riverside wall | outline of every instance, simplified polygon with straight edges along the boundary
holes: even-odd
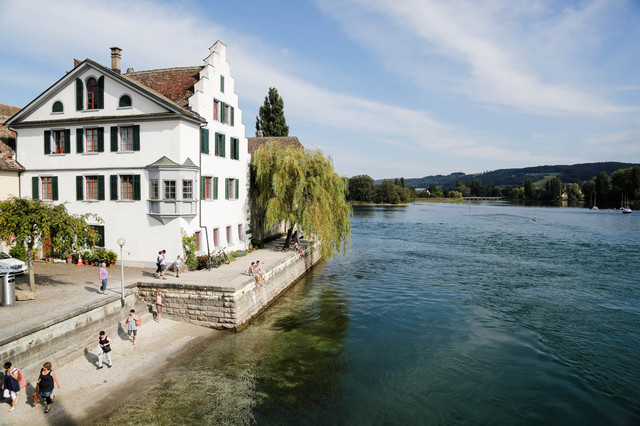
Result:
[[[149,320],[149,313],[155,302],[155,290],[162,289],[165,293],[163,299],[165,306],[164,313],[174,319],[212,328],[239,331],[253,318],[265,309],[321,259],[320,250],[317,244],[306,249],[303,255],[291,257],[266,272],[264,285],[256,286],[254,278],[247,275],[240,275],[224,285],[168,283],[160,282],[147,283],[139,282],[134,286],[126,289],[124,306],[119,297],[94,303],[27,330],[0,340],[0,359],[9,361],[25,370],[38,371],[43,361],[55,361],[56,365],[64,364],[78,357],[83,348],[90,342],[97,339],[99,331],[118,327],[118,331],[127,334],[120,324],[132,308]]]
[[[89,341],[96,340],[100,331],[117,325],[127,316],[130,309],[139,309],[143,307],[138,299],[135,289],[127,289],[124,304],[119,297],[111,300],[95,303],[75,312],[63,316],[16,335],[0,340],[0,360],[10,360],[15,365],[19,366],[24,370],[32,370],[37,371],[43,362],[55,360],[56,365],[63,364],[78,357],[80,350],[85,347]]]
[[[216,285],[185,283],[138,283],[138,297],[147,304],[155,304],[155,293],[158,289],[163,291],[164,314],[183,321],[212,328],[238,331],[248,324],[250,320],[265,309],[321,259],[319,244],[306,248],[303,255],[290,258],[266,272],[264,276],[265,281],[261,286],[256,285],[255,279],[247,275],[243,275],[224,285]]]

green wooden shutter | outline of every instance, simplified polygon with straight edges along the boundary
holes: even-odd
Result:
[[[138,125],[134,125],[133,128],[133,150],[136,151],[140,151],[140,126]]]
[[[228,200],[229,198],[229,178],[225,178],[225,199]]]
[[[77,153],[83,153],[84,149],[84,139],[83,137],[84,133],[82,128],[78,128],[80,129],[76,129],[76,149]]]
[[[214,177],[213,180],[213,199],[216,200],[218,199],[218,177]]]
[[[224,76],[221,75],[220,78],[220,90],[223,94],[224,92]]]
[[[76,78],[75,83],[76,81],[76,110],[79,111],[83,110],[83,102],[84,98],[83,89],[83,83],[81,79],[80,78]]]
[[[39,177],[32,177],[32,199],[39,199],[39,193],[40,181]]]
[[[118,150],[118,127],[113,125],[110,129],[110,148],[111,152],[117,152]]]
[[[141,200],[141,188],[140,175],[133,175],[133,199],[136,200]]]
[[[65,153],[69,153],[71,152],[70,145],[70,129],[65,129],[64,132],[64,151]]]
[[[104,129],[105,128],[101,127],[97,129],[98,133],[98,152],[104,152]]]
[[[236,146],[236,158],[234,159],[239,160],[239,139],[236,138],[235,142]]]
[[[223,157],[227,156],[225,154],[226,148],[225,150],[226,144],[225,139],[225,135],[221,135],[221,142],[222,140],[221,148],[222,148],[221,152],[221,156]]]
[[[201,152],[204,154],[209,154],[210,150],[209,145],[209,129],[207,128],[201,128]]]
[[[214,143],[215,146],[214,147],[215,155],[217,156],[221,155],[219,153],[219,143],[218,145],[219,137],[219,133],[216,132],[215,134]]]
[[[110,199],[113,200],[118,200],[118,175],[110,175]]]
[[[237,179],[235,179],[235,199],[238,199],[239,197],[239,180]]]
[[[58,178],[59,177],[55,176],[53,177],[52,178],[52,200],[57,201],[58,199]]]
[[[232,105],[230,108],[230,125],[233,126],[234,126],[234,108]]]
[[[98,84],[96,100],[98,110],[99,109],[103,109],[104,107],[104,76],[101,76],[98,80]]]
[[[226,104],[222,102],[221,103],[221,120],[219,120],[223,123],[226,123]]]
[[[83,176],[76,176],[76,199],[79,200],[83,200],[84,198],[84,180]]]
[[[200,178],[201,184],[201,197],[199,197],[203,200],[206,199],[206,177],[201,176],[201,180]]]
[[[51,133],[49,130],[45,130],[44,133],[44,154],[50,154],[51,152],[51,145],[50,141],[51,137]]]
[[[98,179],[98,200],[105,200],[105,185],[104,176],[99,174]]]

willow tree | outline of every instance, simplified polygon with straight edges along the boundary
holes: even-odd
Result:
[[[30,291],[35,292],[35,277],[33,267],[33,250],[37,243],[51,237],[52,250],[69,252],[93,245],[97,239],[96,231],[85,222],[90,218],[98,222],[102,222],[100,218],[93,214],[77,215],[69,214],[64,204],[55,205],[44,202],[38,199],[13,198],[0,202],[0,239],[9,244],[13,242],[27,247]]]
[[[288,231],[284,247],[288,247],[295,225],[308,232],[312,232],[321,242],[321,252],[323,257],[328,258],[332,257],[335,251],[344,254],[350,245],[351,222],[350,224],[351,207],[345,201],[345,181],[334,171],[332,160],[317,150],[311,150],[282,145],[276,142],[268,142],[255,151],[252,164],[255,174],[255,181],[259,204],[265,209],[265,225],[269,227],[284,221]]]

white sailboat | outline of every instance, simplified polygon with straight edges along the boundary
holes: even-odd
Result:
[[[622,198],[622,200],[620,209],[623,214],[631,214],[632,212],[631,208],[629,206],[628,199],[628,197],[625,205],[625,197],[623,193]]]

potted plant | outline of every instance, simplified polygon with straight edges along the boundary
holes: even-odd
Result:
[[[117,259],[117,253],[111,250],[107,250],[105,256],[105,264],[106,262],[108,266],[113,266],[115,263]]]
[[[83,264],[87,265],[90,263],[91,259],[91,252],[87,250],[82,253]]]

